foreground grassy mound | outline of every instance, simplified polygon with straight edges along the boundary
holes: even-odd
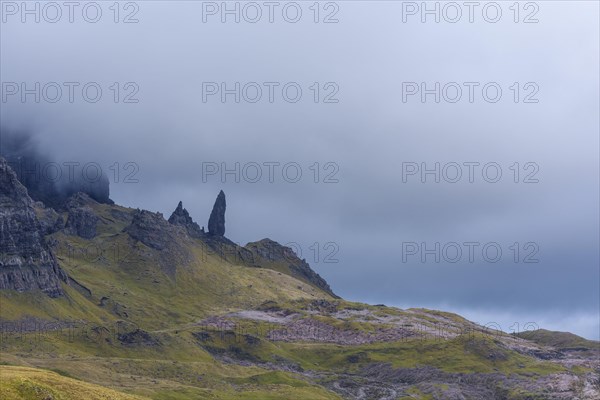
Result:
[[[0,397],[4,400],[79,400],[83,398],[90,400],[142,400],[147,398],[122,393],[108,388],[84,382],[68,377],[63,376],[51,371],[33,368],[1,365],[0,370]]]

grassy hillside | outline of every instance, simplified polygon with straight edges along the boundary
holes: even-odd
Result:
[[[85,393],[85,399],[94,400],[143,400],[143,397],[125,394],[114,390],[84,382],[60,375],[58,373],[45,370],[24,367],[0,366],[0,398],[7,400],[47,400],[51,399],[62,400],[80,400]]]
[[[40,292],[0,291],[1,398],[50,399],[90,398],[95,399],[355,399],[430,399],[463,398],[475,399],[594,398],[600,391],[593,383],[598,375],[592,358],[573,359],[544,346],[567,347],[590,345],[572,337],[542,333],[535,337],[517,337],[501,332],[487,330],[455,314],[423,309],[404,310],[349,302],[336,298],[300,263],[291,265],[280,257],[270,258],[267,253],[276,243],[267,240],[248,246],[263,255],[251,263],[236,258],[236,254],[219,254],[210,243],[189,237],[182,229],[161,223],[143,227],[151,238],[145,242],[128,233],[136,210],[90,202],[89,206],[98,217],[97,236],[88,240],[61,230],[48,237],[61,265],[71,279],[63,297],[51,298]],[[161,250],[152,246],[154,240],[170,238]]]
[[[100,218],[97,237],[87,240],[60,232],[54,234],[48,239],[55,242],[55,250],[61,266],[76,283],[72,282],[66,297],[52,301],[40,295],[7,291],[0,293],[4,305],[2,313],[3,320],[29,316],[59,320],[84,318],[93,321],[112,321],[124,319],[148,329],[162,329],[181,323],[186,323],[230,310],[257,306],[267,300],[282,301],[307,298],[331,298],[329,295],[284,273],[264,268],[251,268],[230,263],[200,240],[181,235],[176,251],[185,252],[188,259],[179,265],[175,264],[179,254],[165,254],[131,238],[124,230],[131,222],[131,215],[134,210],[95,203],[89,203]],[[165,257],[169,265],[165,266]]]

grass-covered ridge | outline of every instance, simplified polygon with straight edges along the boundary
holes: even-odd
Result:
[[[600,342],[589,340],[568,332],[551,331],[543,329],[539,329],[537,330],[517,333],[516,336],[529,340],[542,345],[555,347],[559,349],[578,349],[583,350],[596,349],[600,349]]]

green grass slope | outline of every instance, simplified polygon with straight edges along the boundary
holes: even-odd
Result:
[[[465,398],[531,399],[533,394],[568,378],[580,385],[572,391],[582,399],[593,398],[587,383],[593,381],[594,370],[584,361],[570,364],[536,358],[543,346],[568,347],[591,346],[585,339],[544,331],[532,337],[517,337],[501,332],[487,332],[459,315],[424,309],[404,310],[349,302],[337,298],[299,263],[290,266],[287,258],[269,258],[270,241],[257,242],[249,246],[267,255],[265,267],[220,254],[200,239],[192,239],[180,229],[162,226],[173,240],[161,251],[128,234],[135,210],[92,202],[87,204],[99,218],[96,237],[89,240],[60,231],[48,236],[60,263],[71,279],[63,297],[51,298],[40,292],[0,291],[1,398],[54,400],[75,398],[106,399],[296,399],[325,400],[365,398],[451,398],[457,393],[466,393]]]

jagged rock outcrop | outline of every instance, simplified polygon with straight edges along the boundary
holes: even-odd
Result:
[[[207,235],[201,240],[208,246],[204,248],[205,254],[214,254],[225,260],[234,264],[239,264],[251,267],[259,267],[255,262],[255,258],[251,251],[243,247],[223,236],[213,236]]]
[[[69,282],[66,274],[60,267],[50,248],[44,238],[46,227],[42,226],[36,215],[33,201],[29,196],[25,187],[19,182],[15,173],[4,159],[0,157],[0,289],[11,289],[19,291],[40,290],[52,297],[58,297],[64,293],[60,282]]]
[[[58,214],[53,208],[47,207],[41,202],[34,203],[34,208],[36,212],[36,215],[41,225],[42,229],[44,235],[48,235],[56,232],[64,228],[64,221],[61,215]]]
[[[165,219],[161,213],[155,213],[144,210],[137,210],[134,214],[131,224],[124,229],[124,232],[128,233],[131,238],[142,243],[148,247],[156,251],[156,260],[163,270],[170,276],[174,276],[176,272],[177,266],[181,266],[186,264],[192,260],[192,256],[188,250],[186,240],[187,236],[183,227],[171,224]]]
[[[172,214],[168,220],[168,222],[174,225],[178,225],[184,227],[190,236],[194,238],[202,238],[205,234],[204,229],[199,227],[197,223],[193,221],[187,210],[183,206],[181,200],[176,209]]]
[[[226,201],[224,192],[221,190],[218,195],[214,204],[209,220],[208,225],[208,229],[209,235],[214,236],[219,236],[221,237],[225,235],[225,221]]]
[[[85,239],[93,239],[97,234],[96,227],[99,220],[90,207],[85,206],[81,207],[70,208],[67,221],[65,227],[65,231],[70,234],[79,236]]]
[[[160,340],[148,332],[144,330],[138,328],[131,332],[123,333],[118,335],[118,339],[122,344],[126,345],[137,346],[157,346],[161,344]]]
[[[163,250],[167,248],[168,244],[175,239],[170,226],[164,218],[162,213],[155,213],[144,210],[137,210],[134,215],[131,225],[125,228],[125,230],[132,238],[141,242],[147,246],[156,250]]]
[[[69,211],[65,225],[65,233],[78,236],[87,239],[93,239],[97,234],[97,225],[100,220],[93,210],[93,207],[99,203],[85,193],[78,192],[66,200],[62,205]]]
[[[336,297],[329,285],[320,275],[315,272],[305,260],[298,257],[291,248],[282,245],[270,239],[267,238],[257,242],[248,243],[244,248],[253,254],[254,265],[278,270],[283,269],[291,275],[311,284],[320,289]]]
[[[99,203],[91,197],[86,193],[82,192],[77,192],[70,197],[65,201],[64,206],[67,210],[76,208],[81,207],[90,207],[94,206]]]

